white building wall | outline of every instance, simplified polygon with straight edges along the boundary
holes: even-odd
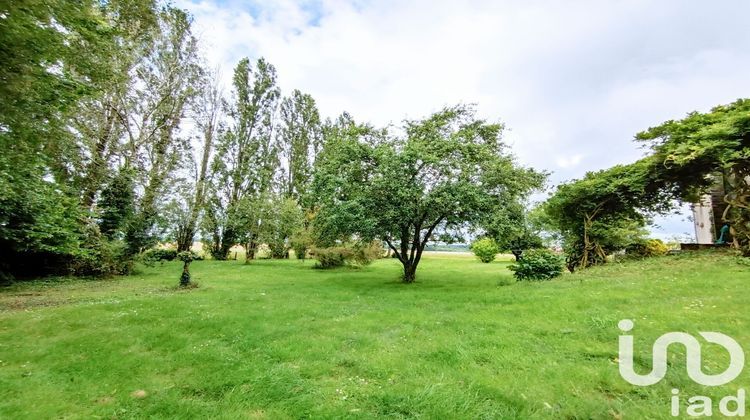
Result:
[[[707,194],[702,196],[700,202],[692,205],[694,223],[696,238],[696,243],[701,244],[713,244],[715,241],[715,235],[713,231],[713,216],[711,196]]]

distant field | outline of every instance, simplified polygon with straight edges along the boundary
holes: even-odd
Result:
[[[691,382],[685,372],[684,350],[675,346],[666,380],[650,387],[633,387],[619,376],[617,362],[618,320],[635,319],[636,358],[641,371],[650,366],[651,342],[667,331],[721,331],[750,349],[750,270],[730,255],[711,253],[689,254],[604,266],[549,282],[498,286],[499,280],[511,277],[505,260],[484,265],[469,255],[431,252],[425,255],[415,284],[407,285],[398,282],[400,267],[396,260],[384,259],[362,269],[312,270],[312,262],[261,260],[245,265],[240,261],[197,261],[191,268],[199,289],[176,290],[181,265],[176,262],[142,270],[138,275],[103,281],[63,279],[22,283],[0,290],[0,419],[65,418],[335,418],[412,417],[435,418],[669,418],[670,389],[677,388],[685,398],[698,394],[717,398],[750,387],[749,369],[729,385],[707,389]],[[727,356],[718,347],[705,345],[706,371],[723,370]]]

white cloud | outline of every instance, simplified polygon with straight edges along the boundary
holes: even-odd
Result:
[[[567,169],[568,168],[572,168],[576,166],[580,163],[584,156],[580,154],[576,154],[571,156],[561,156],[556,159],[556,164],[561,168]]]
[[[750,94],[750,34],[745,18],[750,14],[750,3],[740,0],[717,2],[667,0],[658,2],[639,0],[623,2],[583,0],[569,1],[346,1],[342,0],[253,2],[229,0],[180,0],[176,4],[192,11],[209,61],[221,65],[226,80],[240,57],[265,57],[278,68],[280,84],[286,93],[297,87],[313,95],[325,116],[335,116],[345,109],[357,118],[380,125],[425,115],[445,105],[474,102],[484,117],[505,122],[509,129],[505,136],[522,163],[554,170],[553,183],[583,175],[585,171],[633,161],[644,153],[632,140],[634,133],[671,118],[678,118],[693,110],[703,110]]]

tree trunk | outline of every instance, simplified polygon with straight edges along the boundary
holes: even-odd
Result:
[[[434,230],[443,219],[441,216],[431,225],[427,229],[427,231],[422,238],[421,233],[424,219],[411,225],[414,227],[414,234],[410,233],[410,225],[406,224],[401,226],[400,246],[400,250],[396,248],[388,237],[384,238],[393,254],[402,264],[404,268],[404,274],[402,280],[405,283],[414,283],[416,276],[416,271],[425,247],[431,237]]]
[[[236,244],[234,230],[230,228],[224,229],[223,235],[221,239],[221,251],[220,253],[223,257],[220,259],[227,260],[231,257],[230,249]]]
[[[245,248],[246,250],[246,254],[245,263],[250,263],[251,260],[255,259],[255,256],[257,248],[257,243],[254,238],[247,243]]]
[[[189,285],[191,280],[191,276],[189,270],[190,261],[186,261],[184,262],[183,271],[180,280],[180,285],[181,287],[185,287]]]
[[[404,264],[403,262],[404,272],[403,279],[402,279],[404,283],[413,283],[415,280],[417,264],[414,264],[409,262],[405,262]]]
[[[193,240],[195,233],[195,223],[188,222],[188,225],[179,228],[177,238],[177,252],[189,251],[191,249]]]

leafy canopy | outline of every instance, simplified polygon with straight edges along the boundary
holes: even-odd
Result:
[[[467,224],[478,224],[496,209],[542,185],[545,175],[517,165],[501,141],[502,125],[488,123],[475,117],[472,107],[454,106],[440,111],[423,120],[405,121],[402,135],[391,135],[387,131],[350,123],[341,128],[328,142],[327,147],[320,159],[314,181],[314,191],[321,207],[315,221],[319,236],[329,243],[353,235],[363,240],[381,239],[390,246],[404,266],[404,281],[411,282],[427,241],[438,231],[448,231]]]

